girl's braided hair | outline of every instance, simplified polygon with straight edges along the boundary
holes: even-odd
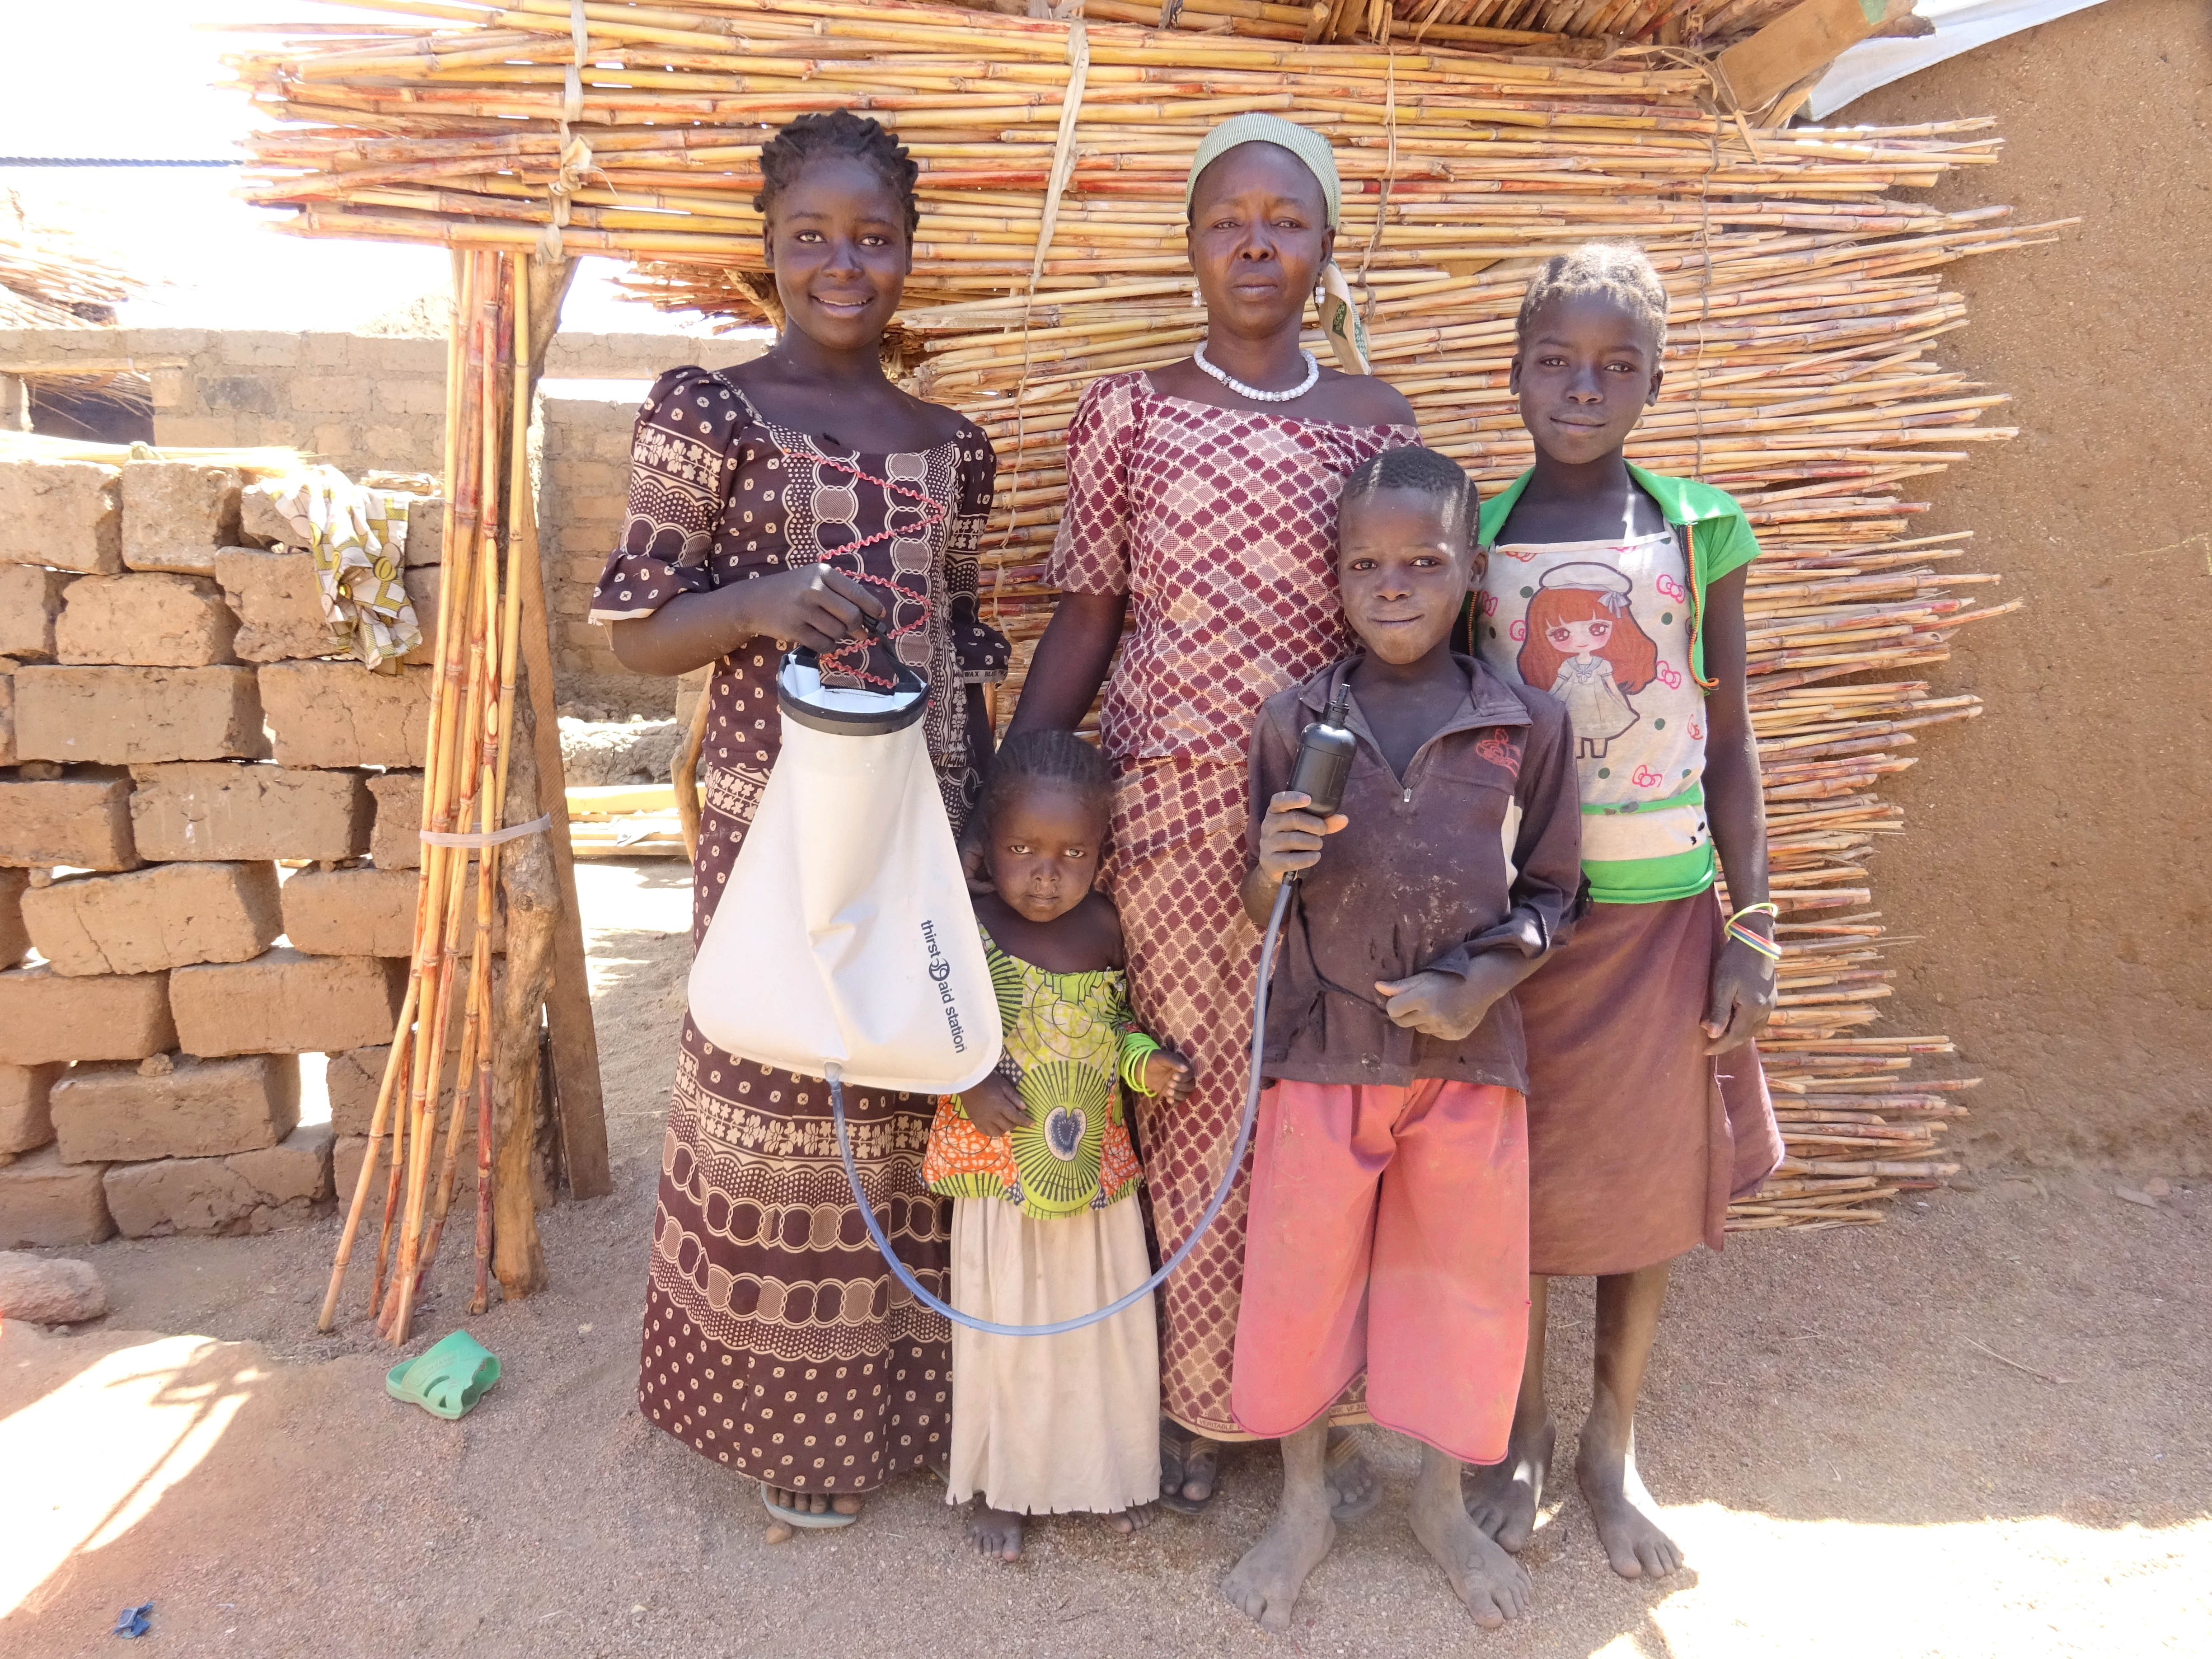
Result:
[[[998,750],[973,817],[981,836],[988,839],[996,815],[1029,786],[1045,784],[1066,786],[1102,815],[1109,811],[1114,787],[1111,769],[1100,750],[1070,731],[1036,730],[1012,736]]]
[[[1524,341],[1533,319],[1545,306],[1559,300],[1599,295],[1612,301],[1650,327],[1655,351],[1664,351],[1668,301],[1664,287],[1650,259],[1632,243],[1590,242],[1569,253],[1548,258],[1528,283],[1516,318],[1516,341]]]
[[[1382,490],[1403,490],[1431,496],[1440,503],[1446,531],[1472,544],[1479,501],[1475,487],[1458,463],[1435,451],[1419,447],[1405,447],[1382,451],[1360,465],[1346,480],[1339,509],[1362,501]]]
[[[909,239],[919,226],[919,207],[915,191],[918,167],[904,148],[875,118],[861,117],[847,109],[802,114],[780,130],[762,149],[761,161],[763,185],[752,202],[756,211],[769,216],[781,193],[793,185],[809,162],[829,156],[852,156],[869,165],[903,202]]]

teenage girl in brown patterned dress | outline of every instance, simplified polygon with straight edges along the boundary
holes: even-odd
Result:
[[[873,620],[886,632],[867,667],[888,677],[896,656],[930,682],[926,738],[956,829],[973,799],[989,740],[981,685],[1004,676],[1006,644],[976,621],[975,540],[991,502],[996,460],[987,437],[953,411],[905,396],[884,378],[878,351],[910,262],[915,167],[879,125],[842,111],[795,120],[763,149],[765,235],[787,324],[769,353],[732,372],[676,369],[658,381],[637,422],[626,538],[600,580],[593,609],[628,667],[662,676],[714,664],[702,772],[707,792],[695,873],[694,945],[703,936],[781,745],[773,675],[788,643],[827,650]],[[825,1085],[716,1050],[685,1018],[663,1156],[643,1336],[639,1398],[648,1419],[708,1456],[761,1482],[769,1504],[817,1525],[848,1521],[885,1480],[946,1455],[949,1327],[896,1285],[868,1237],[837,1158]],[[949,1296],[947,1208],[919,1179],[934,1103],[922,1097],[858,1091],[847,1100],[857,1158],[871,1204],[904,1261],[936,1295]]]
[[[1334,244],[1339,188],[1326,141],[1274,118],[1242,117],[1202,147],[1191,193],[1188,251],[1208,314],[1205,359],[1232,380],[1257,392],[1307,389],[1285,400],[1247,396],[1186,359],[1158,371],[1109,375],[1087,389],[1069,436],[1069,501],[1049,568],[1063,597],[1036,653],[1011,732],[1076,726],[1101,686],[1127,617],[1131,626],[1103,708],[1101,738],[1119,776],[1111,831],[1114,895],[1125,929],[1137,1016],[1199,1068],[1190,1099],[1135,1103],[1149,1198],[1162,1252],[1180,1245],[1208,1202],[1235,1138],[1244,1098],[1258,940],[1237,899],[1246,866],[1249,734],[1261,703],[1345,654],[1347,638],[1334,579],[1336,504],[1345,478],[1376,452],[1419,441],[1411,406],[1382,381],[1321,368],[1300,352],[1301,324]],[[1241,1182],[1207,1237],[1161,1289],[1164,1503],[1188,1510],[1211,1498],[1218,1441],[1249,1439],[1231,1415],[1230,1382],[1244,1250],[1245,1183]],[[1372,1477],[1338,1467],[1331,1481],[1341,1499]]]

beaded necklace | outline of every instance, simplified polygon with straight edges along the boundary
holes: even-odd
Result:
[[[1194,362],[1201,371],[1224,386],[1255,401],[1264,403],[1282,403],[1294,400],[1310,392],[1317,382],[1321,367],[1313,355],[1302,349],[1299,354],[1307,368],[1304,378],[1294,386],[1279,392],[1252,387],[1231,375],[1207,359],[1202,343],[1194,349]]]

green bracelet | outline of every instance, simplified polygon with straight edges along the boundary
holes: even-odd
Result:
[[[1164,1048],[1157,1040],[1141,1032],[1132,1032],[1124,1038],[1118,1068],[1121,1081],[1136,1093],[1149,1097],[1154,1092],[1145,1085],[1144,1076],[1146,1063],[1152,1055]]]

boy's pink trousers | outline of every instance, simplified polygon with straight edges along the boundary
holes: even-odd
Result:
[[[1279,1438],[1312,1424],[1364,1368],[1367,1407],[1375,1421],[1470,1463],[1493,1463],[1504,1458],[1526,1349],[1528,1298],[1528,1139],[1523,1096],[1503,1086],[1422,1079],[1409,1087],[1276,1082],[1264,1092],[1260,1107],[1231,1403],[1237,1422],[1253,1435]]]

